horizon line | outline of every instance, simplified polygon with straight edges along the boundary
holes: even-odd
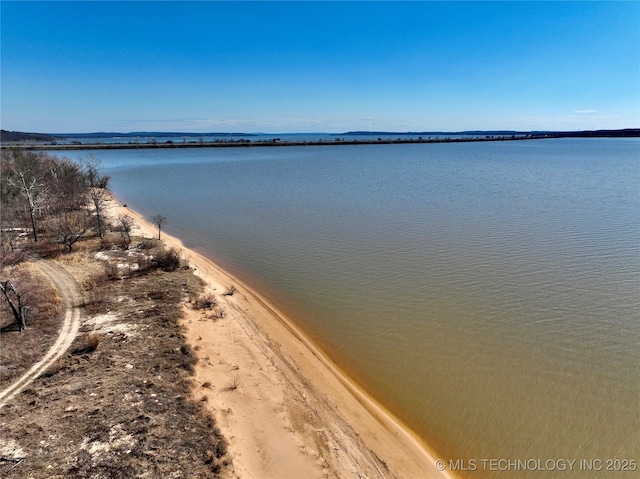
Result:
[[[375,130],[352,130],[337,132],[318,131],[298,132],[264,132],[258,131],[254,132],[244,131],[237,132],[215,131],[200,132],[194,131],[131,131],[127,132],[121,131],[101,131],[75,132],[43,132],[12,130],[2,129],[2,132],[46,135],[53,136],[94,135],[137,135],[141,136],[150,135],[170,135],[174,136],[187,135],[199,136],[216,135],[236,136],[245,135],[300,135],[311,134],[334,135],[361,134],[371,135],[380,134],[385,135],[408,134],[412,135],[437,134],[455,134],[514,133],[556,133],[579,132],[621,131],[640,130],[638,127],[627,127],[625,128],[572,129],[557,130],[549,129],[534,129],[530,130],[524,129],[470,129],[453,131],[437,130],[407,131]]]

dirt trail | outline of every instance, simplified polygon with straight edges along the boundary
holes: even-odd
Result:
[[[28,371],[12,384],[0,392],[0,409],[24,389],[39,376],[52,364],[66,352],[77,335],[83,315],[81,307],[83,301],[82,294],[75,280],[63,267],[49,262],[39,261],[33,264],[40,269],[54,284],[62,297],[65,309],[65,315],[59,336],[54,344],[41,360],[33,365]]]

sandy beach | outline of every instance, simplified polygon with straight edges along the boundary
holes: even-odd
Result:
[[[193,394],[207,405],[229,443],[233,463],[232,476],[242,478],[341,478],[356,477],[441,478],[450,476],[437,470],[434,457],[414,434],[358,387],[282,313],[257,292],[201,255],[184,247],[180,240],[162,232],[162,242],[181,251],[181,255],[202,279],[224,313],[224,318],[214,318],[208,310],[198,310],[185,306],[184,317],[187,339],[198,354]],[[134,219],[137,229],[134,233],[149,237],[157,237],[157,228],[136,212],[113,200],[110,206],[110,216],[128,215]]]

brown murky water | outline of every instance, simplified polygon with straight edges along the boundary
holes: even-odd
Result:
[[[112,178],[116,195],[147,216],[160,212],[169,218],[167,228],[191,246],[209,254],[269,296],[292,316],[356,380],[426,440],[447,469],[472,477],[633,477],[640,455],[640,142],[636,139],[567,139],[474,144],[397,145],[95,152]]]

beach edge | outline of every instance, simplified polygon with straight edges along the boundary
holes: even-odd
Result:
[[[200,360],[196,366],[194,395],[204,401],[230,443],[234,459],[234,477],[254,477],[266,474],[299,473],[307,465],[312,465],[318,477],[343,477],[347,475],[363,473],[367,476],[392,477],[451,478],[424,442],[408,427],[367,393],[336,364],[286,315],[259,292],[236,277],[211,259],[185,246],[181,239],[163,231],[160,239],[169,247],[179,250],[182,257],[203,281],[210,292],[215,293],[235,323],[233,344],[243,341],[254,344],[243,344],[239,355],[220,342],[220,335],[201,317],[201,313],[185,308],[184,322],[187,340],[197,352]],[[202,391],[197,385],[229,378],[228,372],[209,361],[211,354],[234,358],[239,362],[248,348],[253,348],[252,361],[239,367],[235,362],[232,367],[245,371],[252,367],[257,369],[255,376],[271,375],[272,384],[282,384],[286,397],[280,403],[285,426],[271,433],[274,451],[264,451],[264,443],[258,459],[252,457],[257,446],[250,440],[256,436],[250,429],[261,427],[255,420],[251,420],[252,398],[241,401],[230,400],[232,394],[224,394],[224,388]],[[282,431],[288,432],[309,460],[285,455],[281,460],[294,462],[292,470],[284,463],[279,471],[272,469],[273,458],[263,456],[277,453],[283,443]],[[115,217],[125,215],[134,219],[144,237],[157,237],[157,227],[136,211],[120,203],[113,194],[111,214]],[[312,427],[292,427],[290,416],[296,411],[301,418],[305,416],[324,426],[322,433]],[[229,409],[237,416],[248,415],[240,428],[224,415]],[[237,290],[233,295],[223,294],[232,286]],[[322,441],[333,447],[323,450]],[[251,437],[237,438],[239,432]],[[255,359],[265,358],[264,363]]]

